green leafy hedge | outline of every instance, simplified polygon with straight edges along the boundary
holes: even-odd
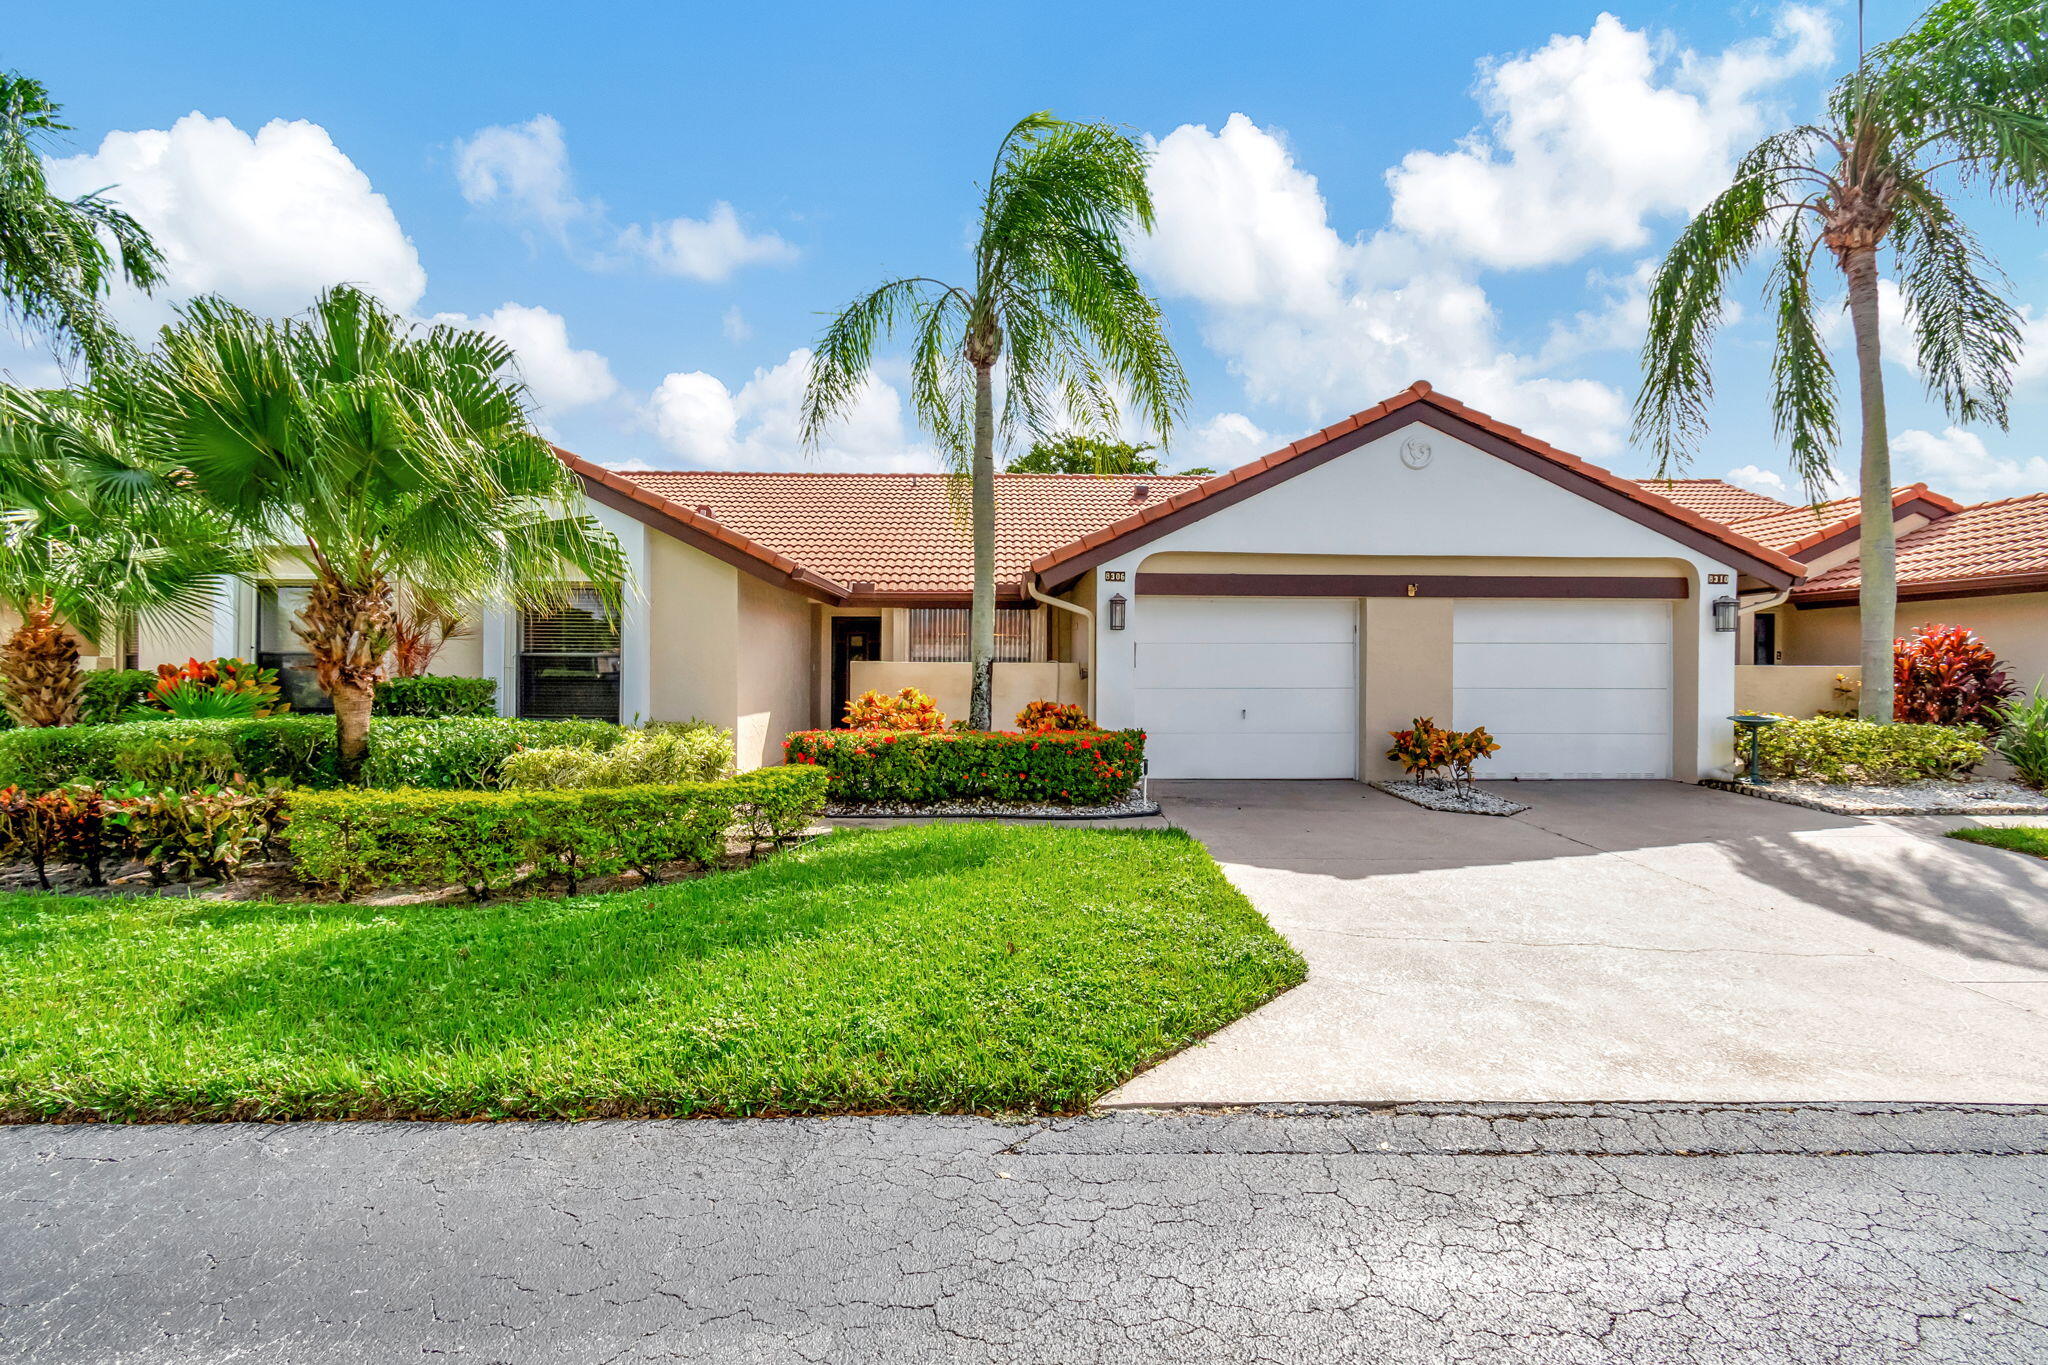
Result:
[[[377,686],[373,700],[373,714],[383,716],[461,717],[487,717],[495,715],[497,684],[496,679],[453,676],[420,676],[389,679]]]
[[[1089,806],[1113,803],[1128,794],[1142,776],[1145,735],[1141,730],[1048,733],[976,732],[913,733],[860,731],[804,731],[791,734],[784,744],[789,764],[823,768],[830,776],[830,800],[847,805],[933,804],[971,802]]]
[[[509,755],[501,762],[502,785],[512,788],[575,788],[614,787],[708,781],[731,775],[735,759],[733,732],[707,724],[680,724],[629,732],[620,742],[602,751],[585,746],[527,747]]]
[[[334,722],[330,716],[288,715],[254,720],[208,721],[167,719],[121,724],[18,729],[0,733],[0,783],[39,792],[77,781],[101,783],[136,780],[187,786],[222,780],[228,773],[318,787],[335,783]],[[495,789],[504,759],[519,748],[572,745],[597,750],[609,749],[628,732],[607,722],[462,718],[384,717],[371,719],[365,785],[388,788]]]
[[[1761,730],[1759,752],[1763,768],[1769,777],[1814,780],[1830,783],[1891,782],[1960,776],[1984,761],[1987,753],[1985,728],[1975,725],[1950,726],[1897,722],[1885,724],[1847,718],[1821,717],[1806,719],[1787,718]],[[1747,743],[1738,734],[1738,755],[1746,761]]]
[[[463,885],[476,896],[510,885],[533,868],[565,873],[572,893],[582,878],[633,870],[653,881],[666,863],[712,864],[722,855],[726,832],[738,826],[757,838],[784,838],[804,827],[823,805],[825,782],[816,772],[774,768],[719,782],[572,790],[473,791],[365,790],[298,793],[291,797],[286,835],[302,878],[348,894],[392,885]]]

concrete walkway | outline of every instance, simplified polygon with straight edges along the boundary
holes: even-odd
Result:
[[[1963,819],[1850,819],[1676,783],[1515,783],[1511,791],[1534,809],[1510,819],[1430,813],[1356,783],[1154,783],[1168,816],[1205,842],[1233,880],[1309,960],[1309,982],[1109,1095],[1110,1106],[1400,1100],[2048,1101],[2048,862],[1940,837]]]

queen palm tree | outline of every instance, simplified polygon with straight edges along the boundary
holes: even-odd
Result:
[[[53,136],[69,130],[43,84],[15,73],[0,72],[0,318],[45,336],[66,357],[82,354],[93,363],[127,344],[103,306],[117,275],[144,291],[161,281],[162,255],[139,224],[98,192],[67,200],[48,193],[41,152]]]
[[[815,349],[803,409],[805,443],[814,448],[832,421],[854,402],[872,369],[878,340],[901,322],[912,331],[912,403],[957,474],[970,478],[974,573],[970,633],[972,673],[969,727],[990,729],[994,626],[995,446],[1022,429],[1041,437],[1062,423],[1089,430],[1113,432],[1120,421],[1119,390],[1164,439],[1186,400],[1186,379],[1165,334],[1163,318],[1127,260],[1126,235],[1153,226],[1153,202],[1145,179],[1150,151],[1124,130],[1105,124],[1070,123],[1040,111],[1017,122],[1002,139],[981,201],[971,279],[958,285],[923,276],[896,279],[861,297],[833,318]],[[1000,411],[995,393],[999,363],[1003,368]]]
[[[573,577],[589,581],[616,607],[626,566],[618,543],[585,511],[579,482],[534,430],[526,392],[512,375],[510,348],[486,334],[449,327],[416,328],[356,287],[330,289],[301,319],[266,320],[212,296],[189,302],[134,371],[138,406],[167,463],[176,465],[193,493],[257,544],[276,547],[305,561],[316,583],[293,626],[313,658],[318,683],[335,704],[340,775],[352,781],[361,769],[374,688],[388,675],[399,581],[431,600],[547,606],[566,600]]]
[[[1893,718],[1893,646],[1897,592],[1890,461],[1880,343],[1878,253],[1889,246],[1921,377],[1953,418],[2006,424],[2011,371],[2020,349],[2022,320],[2006,296],[2007,282],[1958,214],[1942,184],[1986,191],[2039,218],[2048,210],[2048,3],[2043,0],[1941,0],[1909,32],[1870,51],[1829,94],[1825,118],[1768,137],[1739,161],[1731,184],[1691,221],[1667,255],[1653,283],[1634,429],[1652,448],[1660,475],[1684,465],[1702,432],[1713,389],[1709,353],[1733,276],[1763,253],[1772,256],[1768,290],[1776,322],[1772,403],[1777,430],[1789,443],[1793,468],[1816,501],[1823,497],[1838,436],[1835,375],[1817,310],[1813,260],[1824,246],[1845,279],[1860,401],[1861,716],[1883,722]]]
[[[141,458],[132,418],[119,394],[99,388],[42,392],[0,386],[0,507],[0,601],[18,616],[19,624],[0,647],[0,704],[23,726],[65,725],[76,722],[81,688],[79,635],[105,642],[131,621],[160,626],[203,618],[225,577],[249,566],[228,525],[189,497],[165,472]]]

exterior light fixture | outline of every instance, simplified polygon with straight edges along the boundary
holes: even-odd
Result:
[[[1113,631],[1121,631],[1126,629],[1128,601],[1121,593],[1111,596],[1107,604],[1107,620],[1108,628]]]
[[[1724,596],[1714,600],[1712,606],[1714,629],[1719,633],[1732,633],[1738,629],[1739,602],[1734,596]]]

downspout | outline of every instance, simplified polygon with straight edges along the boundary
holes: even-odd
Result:
[[[1084,628],[1080,637],[1085,640],[1086,659],[1081,662],[1082,677],[1086,686],[1086,711],[1091,720],[1096,717],[1094,660],[1094,612],[1075,603],[1047,595],[1040,590],[1034,576],[1027,575],[1023,583],[1027,595],[1038,602],[1073,613],[1081,618]]]

